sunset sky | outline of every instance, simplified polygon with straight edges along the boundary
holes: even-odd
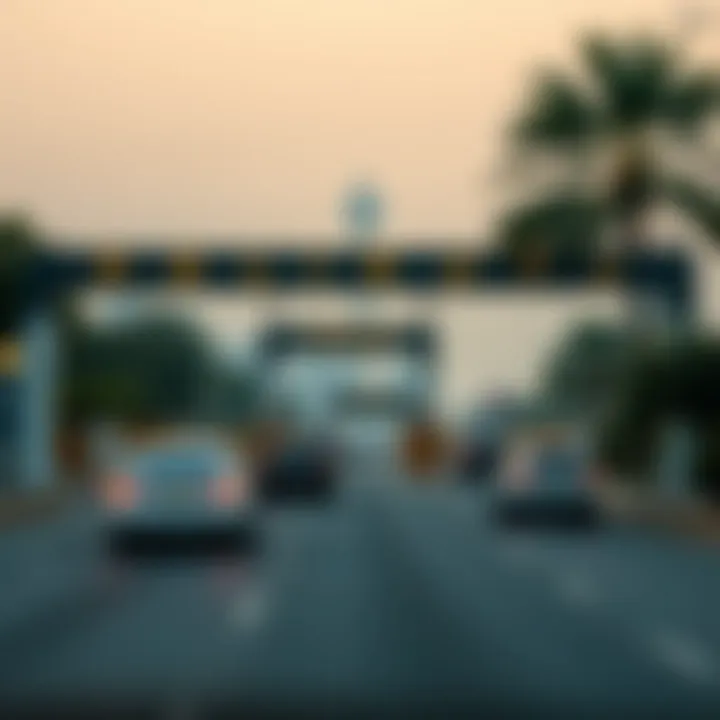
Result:
[[[576,35],[585,27],[631,28],[677,24],[679,3],[666,0],[505,0],[499,4],[477,0],[2,0],[0,7],[0,161],[0,204],[30,208],[49,229],[58,233],[331,233],[336,230],[335,205],[342,185],[359,173],[372,175],[387,191],[391,205],[388,231],[394,235],[481,232],[494,202],[486,178],[497,160],[501,126],[526,90],[536,68],[549,61],[571,66]]]
[[[677,29],[681,2],[662,0],[339,0],[0,0],[0,208],[27,208],[50,233],[77,242],[89,235],[114,240],[127,234],[173,235],[336,234],[336,204],[344,184],[360,175],[373,177],[388,195],[388,242],[405,235],[478,237],[486,233],[496,201],[487,178],[499,160],[503,125],[529,87],[534,72],[548,61],[573,68],[574,40],[585,27]],[[483,336],[483,316],[495,333],[484,382],[501,373],[526,376],[538,348],[531,331],[546,327],[526,308],[521,331],[510,336],[504,316],[486,311],[456,334]],[[705,59],[720,61],[720,26],[698,39],[697,53]],[[559,327],[557,306],[542,315]],[[518,335],[533,347],[525,353],[518,350]],[[232,314],[222,321],[226,331],[232,326]],[[470,380],[457,380],[460,395]],[[469,365],[465,372],[480,377]]]

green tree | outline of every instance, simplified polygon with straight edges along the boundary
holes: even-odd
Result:
[[[208,372],[206,397],[207,403],[205,408],[208,419],[217,422],[236,424],[242,424],[252,417],[258,408],[259,394],[259,385],[253,369],[248,364],[232,365],[217,358],[213,358]]]
[[[659,432],[666,420],[682,420],[692,428],[699,442],[695,476],[698,489],[716,502],[720,502],[720,454],[717,449],[720,443],[720,338],[713,336],[699,336],[679,343],[661,343],[647,347],[637,355],[624,377],[620,392],[615,395],[616,403],[602,430],[602,446],[606,458],[615,468],[637,477],[646,476],[658,449]]]
[[[0,216],[0,334],[9,333],[15,330],[25,308],[28,297],[28,290],[29,275],[34,257],[38,251],[38,234],[30,221],[22,215],[17,213]]]
[[[720,108],[720,73],[690,68],[681,50],[662,39],[646,36],[622,41],[589,34],[580,43],[580,77],[555,71],[544,73],[534,85],[532,97],[511,127],[510,136],[515,177],[526,187],[536,178],[535,188],[524,187],[531,200],[517,203],[500,229],[500,240],[507,245],[547,244],[553,247],[574,242],[583,246],[597,241],[602,227],[617,227],[619,241],[631,246],[643,238],[649,210],[660,200],[670,202],[704,229],[714,240],[720,239],[720,197],[713,192],[697,171],[705,152],[705,127]]]
[[[624,476],[638,481],[651,480],[652,460],[657,447],[658,436],[663,420],[667,415],[668,366],[665,351],[646,346],[639,349],[628,364],[618,383],[617,390],[610,399],[599,430],[600,451],[607,465]]]
[[[523,252],[527,250],[539,248],[562,252],[571,252],[580,248],[595,248],[599,246],[604,218],[604,212],[602,204],[595,200],[570,193],[539,199],[512,209],[499,221],[498,238],[501,245],[513,251]]]
[[[586,415],[590,413],[601,413],[616,393],[620,392],[623,379],[640,347],[639,340],[626,329],[615,324],[599,321],[588,321],[578,325],[565,335],[559,345],[552,350],[541,372],[539,391],[545,401],[555,406]]]
[[[182,319],[157,317],[117,327],[94,328],[78,323],[72,324],[67,336],[66,359],[67,370],[63,390],[65,412],[68,420],[76,423],[108,418],[141,421],[169,420],[182,421],[195,418],[199,414],[210,365],[208,343],[196,327]]]
[[[183,318],[156,316],[118,326],[94,327],[83,322],[70,310],[65,319],[65,376],[62,384],[64,417],[67,425],[76,426],[108,419],[135,422],[194,422],[243,423],[254,412],[258,395],[258,384],[251,368],[241,363],[236,366],[215,355],[207,339],[197,326]]]

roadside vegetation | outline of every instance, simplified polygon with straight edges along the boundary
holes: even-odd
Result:
[[[550,70],[542,73],[509,128],[508,173],[514,196],[497,226],[497,244],[512,251],[593,252],[608,249],[619,252],[652,245],[652,213],[662,209],[681,214],[713,244],[720,242],[720,196],[709,136],[720,114],[720,74],[713,68],[694,67],[686,49],[657,36],[619,38],[591,34],[580,40],[577,65],[572,71]],[[665,425],[680,420],[691,428],[698,442],[693,474],[697,491],[720,504],[720,337],[695,330],[663,338],[617,325],[586,323],[570,330],[539,372],[539,403],[593,422],[605,462],[617,475],[639,482],[651,480]]]

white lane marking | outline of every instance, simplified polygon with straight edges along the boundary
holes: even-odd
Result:
[[[541,563],[539,549],[528,542],[514,541],[501,545],[499,549],[500,557],[506,562],[518,566],[531,566],[538,567]]]
[[[194,720],[200,716],[195,704],[189,700],[185,699],[177,699],[170,702],[163,717],[167,718],[167,720]]]
[[[598,604],[601,598],[597,580],[591,575],[584,572],[574,572],[561,576],[558,580],[558,590],[562,598],[574,605],[578,605],[589,606]]]
[[[668,630],[663,630],[652,635],[652,647],[658,660],[667,666],[671,671],[689,681],[696,683],[710,683],[720,680],[720,674],[715,660],[710,652],[698,641],[686,635]]]
[[[233,604],[230,613],[230,623],[234,628],[247,632],[253,632],[259,630],[267,621],[269,608],[267,588],[263,584],[256,582],[248,585],[243,588]]]

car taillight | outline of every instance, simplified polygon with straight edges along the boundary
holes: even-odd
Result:
[[[123,475],[114,475],[107,479],[104,484],[103,489],[104,502],[109,507],[113,509],[123,510],[133,508],[137,501],[137,486],[135,480],[131,476]]]
[[[246,483],[239,478],[232,476],[221,476],[212,482],[210,486],[210,500],[215,506],[226,507],[235,506],[241,504],[245,498],[247,489]]]

